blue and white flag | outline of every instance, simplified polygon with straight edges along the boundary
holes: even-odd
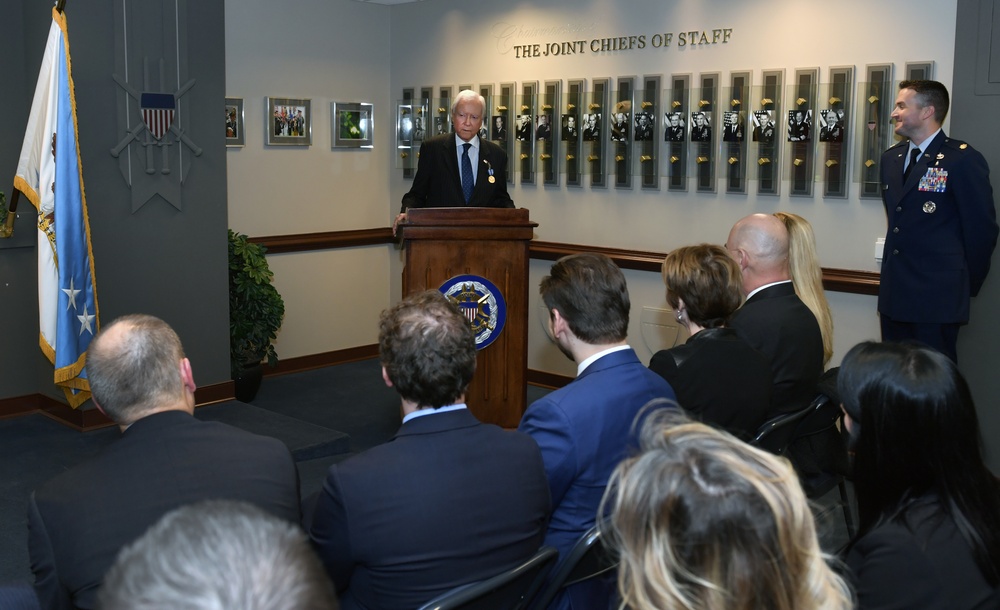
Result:
[[[91,340],[99,329],[93,258],[77,135],[77,121],[65,15],[53,9],[53,17],[13,185],[32,202],[38,213],[37,232],[40,347],[55,367],[54,383],[62,387],[71,406],[75,408],[89,398],[89,387],[85,370],[85,354]]]

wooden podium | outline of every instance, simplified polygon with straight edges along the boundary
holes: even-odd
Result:
[[[415,208],[407,211],[407,222],[402,227],[406,256],[403,278],[403,296],[426,289],[438,289],[450,279],[464,274],[483,277],[495,286],[506,303],[506,318],[502,329],[493,342],[478,351],[476,372],[466,396],[466,403],[479,420],[509,428],[516,428],[526,407],[528,276],[529,244],[537,223],[530,222],[528,209],[490,208]]]

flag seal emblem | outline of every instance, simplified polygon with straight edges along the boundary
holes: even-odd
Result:
[[[142,92],[140,98],[140,105],[143,121],[150,133],[156,140],[160,140],[169,130],[174,120],[176,108],[176,102],[174,94]]]

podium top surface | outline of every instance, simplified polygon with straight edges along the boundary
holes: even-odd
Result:
[[[407,220],[404,229],[408,226],[528,226],[534,227],[538,225],[529,220],[529,210],[525,208],[452,207],[451,207],[413,208],[407,210]]]

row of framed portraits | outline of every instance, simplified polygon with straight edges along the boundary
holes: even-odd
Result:
[[[269,146],[312,146],[313,114],[310,98],[269,97],[264,99],[264,143]],[[330,102],[331,148],[374,148],[374,108],[372,104],[360,102]],[[227,97],[225,101],[226,119],[226,147],[243,147],[246,143],[246,128],[243,98]]]
[[[404,88],[397,104],[396,127],[397,166],[408,179],[413,177],[422,139],[451,131],[450,104],[457,91],[471,88],[485,97],[488,108],[479,137],[494,141],[509,153],[508,180],[523,184],[632,188],[637,181],[641,188],[686,191],[780,194],[783,183],[792,195],[812,196],[818,187],[826,197],[847,197],[852,184],[859,189],[859,197],[880,197],[879,157],[895,141],[890,116],[897,90],[893,64],[869,64],[857,80],[855,66],[831,66],[824,76],[819,68],[762,71],[760,84],[753,84],[750,72],[730,72],[726,81],[720,72],[489,84]],[[903,78],[933,78],[933,61],[906,63]]]

